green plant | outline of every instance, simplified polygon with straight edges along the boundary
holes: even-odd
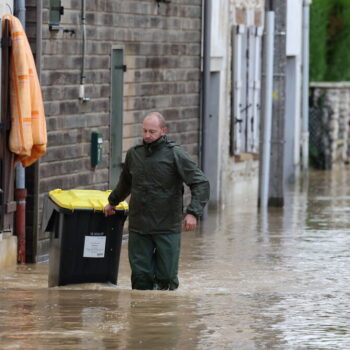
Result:
[[[314,0],[311,6],[310,17],[310,81],[323,81],[325,77],[327,69],[327,51],[328,29],[327,31],[328,23],[328,17],[330,5],[330,0]]]
[[[311,7],[310,42],[310,77],[311,81],[350,81],[350,0],[314,0]]]

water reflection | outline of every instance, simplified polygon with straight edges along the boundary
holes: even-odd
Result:
[[[254,201],[248,200],[221,212],[211,213],[199,232],[183,234],[179,290],[175,292],[147,292],[130,290],[129,269],[127,261],[127,245],[123,244],[118,286],[92,284],[47,288],[47,265],[19,266],[15,269],[0,272],[0,337],[1,349],[126,349],[130,350],[175,349],[349,349],[350,345],[348,305],[350,278],[348,271],[350,241],[348,215],[350,204],[349,172],[346,168],[331,172],[313,172],[303,186],[286,189],[287,197],[285,208],[258,212]]]
[[[72,290],[59,288],[49,290],[41,289],[29,291],[13,291],[7,296],[1,290],[0,297],[3,303],[6,298],[6,305],[2,305],[0,335],[2,349],[22,348],[27,349],[143,349],[186,349],[186,343],[190,338],[195,344],[199,333],[200,325],[193,317],[193,309],[197,306],[190,298],[186,300],[174,294],[156,292],[152,294],[132,291],[121,291],[111,287],[105,287],[98,290],[89,290],[87,285]]]

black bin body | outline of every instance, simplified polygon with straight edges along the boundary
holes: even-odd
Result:
[[[98,211],[83,209],[79,209],[71,210],[59,207],[48,198],[46,198],[44,207],[43,222],[46,231],[50,231],[49,270],[49,287],[79,283],[108,283],[117,284],[118,271],[119,265],[122,237],[123,226],[127,216],[125,211],[116,211],[115,215],[105,217],[102,211]]]

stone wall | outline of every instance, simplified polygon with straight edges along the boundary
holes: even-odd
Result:
[[[231,0],[232,17],[233,23],[238,24],[242,24],[259,26],[263,26],[264,16],[264,6],[265,0]]]
[[[199,134],[201,29],[202,0],[180,0],[159,4],[154,0],[116,0],[104,1],[86,0],[87,55],[86,62],[86,96],[90,97],[90,101],[82,103],[79,99],[79,90],[82,46],[81,1],[73,0],[63,0],[64,14],[61,19],[62,30],[50,32],[48,23],[49,13],[49,1],[44,0],[42,12],[42,29],[41,80],[48,131],[48,152],[42,159],[38,170],[40,203],[47,192],[56,188],[68,189],[73,188],[108,189],[108,178],[110,121],[111,71],[110,63],[112,47],[120,47],[124,49],[127,71],[124,75],[124,103],[123,152],[140,141],[140,122],[147,112],[157,110],[164,114],[169,123],[170,137],[182,145],[197,159]],[[90,164],[90,137],[92,130],[103,134],[103,164],[92,171]],[[29,0],[27,4],[27,29],[35,54],[36,48],[36,1]],[[38,233],[38,256],[47,253],[47,237]]]
[[[349,133],[350,111],[350,83],[346,82],[344,83],[311,83],[310,86],[311,91],[310,108],[310,157],[314,162],[316,167],[327,169],[331,169],[335,164],[349,162],[349,147],[350,137]]]

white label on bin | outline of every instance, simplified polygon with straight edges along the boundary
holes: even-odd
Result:
[[[106,238],[106,236],[85,236],[85,240],[84,247],[83,257],[88,258],[104,258],[105,254]]]

